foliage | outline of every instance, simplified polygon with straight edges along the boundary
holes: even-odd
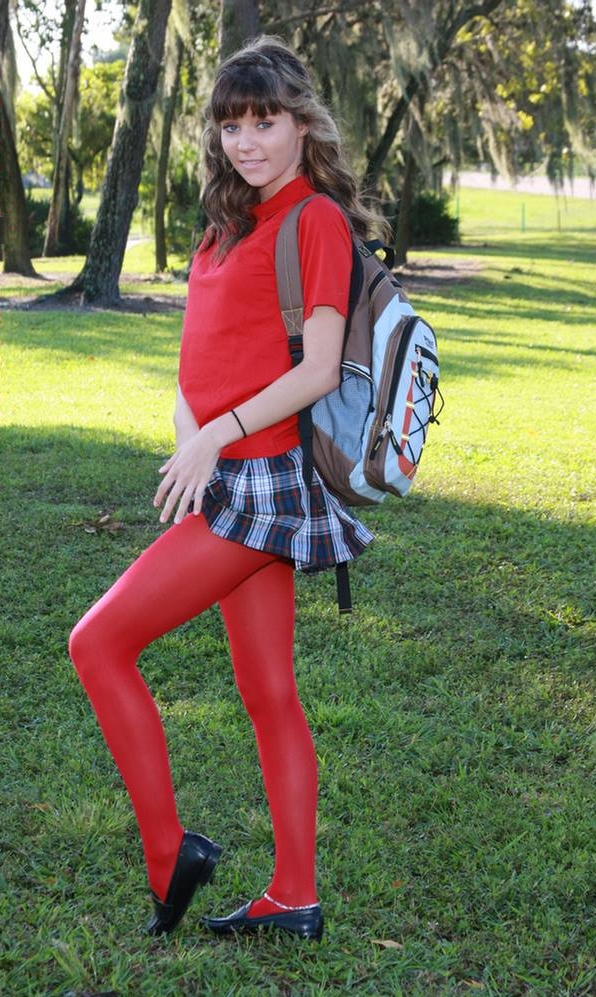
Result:
[[[440,333],[447,408],[427,447],[418,482],[409,499],[363,513],[378,539],[353,572],[356,613],[351,621],[337,620],[332,577],[298,578],[297,674],[320,762],[319,873],[328,931],[320,947],[270,935],[226,944],[204,933],[199,917],[259,893],[271,872],[272,844],[253,736],[233,684],[223,626],[216,610],[166,636],[142,655],[141,668],[158,701],[172,752],[174,777],[184,821],[219,838],[227,848],[215,883],[194,902],[174,939],[155,942],[140,930],[150,906],[133,814],[93,716],[66,656],[67,633],[76,619],[159,532],[150,501],[162,455],[169,453],[180,317],[4,311],[4,520],[10,523],[2,559],[0,731],[3,851],[0,908],[10,928],[0,954],[0,989],[12,997],[109,992],[142,997],[456,997],[591,997],[596,986],[594,911],[594,617],[594,411],[588,390],[596,373],[591,337],[596,321],[594,294],[596,256],[591,232],[488,240],[490,247],[472,251],[484,270],[473,280],[412,296]],[[101,523],[100,512],[125,528],[87,532],[84,524]],[[463,262],[471,250],[461,249],[435,262]],[[561,478],[561,444],[575,429]]]
[[[81,67],[78,123],[71,144],[71,152],[85,189],[94,190],[100,185],[104,174],[115,122],[120,88],[125,64],[120,60],[109,62],[98,62],[90,67]],[[17,100],[17,127],[19,158],[24,172],[33,171],[50,179],[52,168],[52,104],[46,92],[23,90]]]
[[[381,191],[395,195],[400,186],[404,149],[412,152],[426,184],[440,186],[443,168],[459,169],[463,161],[489,162],[500,172],[514,174],[535,167],[546,160],[553,180],[572,170],[575,159],[590,167],[596,150],[596,49],[595,20],[588,0],[518,0],[514,3],[475,3],[428,0],[413,4],[396,0],[359,5],[346,1],[299,19],[300,5],[292,0],[270,0],[271,25],[289,36],[314,66],[327,96],[346,123],[359,164],[372,176],[371,163],[384,164]],[[399,120],[399,141],[384,142],[394,128]]]
[[[404,186],[404,161],[409,153],[415,158],[416,186],[440,191],[445,171],[457,172],[465,162],[489,163],[493,169],[513,176],[546,164],[548,175],[558,183],[578,167],[596,170],[596,37],[594,16],[588,0],[515,0],[422,0],[415,4],[402,0],[373,0],[368,5],[346,0],[307,9],[297,0],[263,0],[260,6],[262,28],[285,36],[313,68],[321,87],[344,129],[355,168],[384,199],[395,200]],[[185,50],[175,108],[167,188],[169,228],[178,248],[190,241],[200,186],[198,158],[201,111],[218,56],[217,0],[175,0],[168,30],[183,40]],[[102,179],[116,111],[121,63],[112,69],[102,63],[83,70],[77,134],[70,147],[86,186],[97,187]],[[22,94],[19,105],[19,146],[24,166],[48,172],[52,110],[47,98]],[[55,92],[59,62],[59,21],[32,0],[23,0],[21,25],[30,46],[39,38],[54,53],[49,72],[41,81],[49,95]],[[152,220],[158,157],[163,123],[161,97],[157,98],[139,196],[145,218]],[[135,7],[123,10],[123,42],[130,39]],[[171,70],[166,52],[164,76]]]
[[[33,75],[40,89],[52,100],[56,99],[62,84],[60,77],[64,61],[63,45],[64,41],[63,33],[66,4],[41,4],[34,0],[20,0],[14,6],[14,10],[19,38],[28,56]],[[42,66],[47,66],[47,73],[42,75]]]
[[[199,159],[199,139],[202,128],[202,109],[206,101],[218,55],[217,38],[217,6],[210,0],[198,5],[189,5],[184,2],[175,3],[168,31],[163,79],[152,122],[139,193],[140,206],[144,219],[153,226],[156,198],[160,149],[169,120],[171,127],[166,194],[166,220],[169,251],[188,253],[196,241],[197,232],[205,227],[200,204]],[[173,88],[175,43],[176,36],[184,43],[177,88]],[[166,90],[174,102],[174,115],[168,119],[164,112]]]
[[[52,164],[52,106],[47,94],[42,91],[23,90],[16,101],[17,145],[20,165],[23,173],[33,172],[41,175],[50,180]]]
[[[434,136],[434,161],[447,160],[457,169],[463,161],[491,162],[496,171],[513,176],[532,170],[543,162],[553,183],[560,184],[565,176],[572,176],[578,162],[590,171],[596,170],[596,22],[589,4],[584,2],[519,0],[514,4],[500,5],[491,19],[480,26],[473,46],[470,30],[462,29],[449,60],[440,68],[419,124],[424,134]]]
[[[409,241],[412,246],[445,246],[457,244],[460,240],[458,219],[452,214],[452,199],[446,191],[438,193],[422,190],[416,193],[408,207],[408,231]],[[397,202],[389,201],[382,202],[381,207],[384,215],[394,231],[402,205],[399,199]]]
[[[25,198],[27,213],[29,221],[29,237],[32,257],[41,256],[44,244],[45,231],[50,201],[27,193]],[[78,205],[73,203],[70,208],[72,243],[68,250],[61,255],[84,254],[88,251],[93,222],[82,214]]]
[[[173,0],[141,0],[136,14],[120,97],[119,106],[98,212],[93,228],[89,252],[82,270],[65,293],[72,296],[81,293],[84,303],[108,306],[119,304],[119,280],[132,218],[137,201],[150,124],[158,88],[168,20]]]
[[[15,139],[14,98],[17,78],[15,45],[9,16],[10,10],[8,0],[0,2],[0,215],[3,219],[2,230],[2,248],[3,270],[30,276],[34,274],[28,242],[23,183]]]
[[[436,193],[427,191],[422,191],[415,196],[412,203],[410,213],[410,237],[412,246],[435,245],[451,245],[459,242],[459,227],[458,220],[451,214],[451,199],[447,192]]]
[[[95,190],[100,187],[104,174],[115,123],[120,89],[124,72],[124,62],[119,59],[107,62],[96,62],[90,67],[83,67],[81,71],[79,116],[76,136],[73,146],[74,157],[82,172],[83,183],[86,189]]]
[[[200,201],[200,191],[197,179],[183,168],[179,167],[175,174],[170,173],[169,198],[169,205],[167,217],[168,245],[173,252],[190,254],[193,247],[193,235],[195,231],[202,233],[206,226],[205,218]]]

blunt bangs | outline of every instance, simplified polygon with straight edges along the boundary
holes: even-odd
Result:
[[[225,120],[242,118],[249,111],[260,118],[279,113],[287,109],[281,98],[278,76],[268,68],[251,65],[246,66],[236,65],[224,70],[216,83],[211,100],[211,109],[213,120],[218,124]]]

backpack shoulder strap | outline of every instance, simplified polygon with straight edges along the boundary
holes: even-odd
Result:
[[[283,321],[287,332],[292,360],[294,364],[302,359],[301,347],[304,304],[299,251],[298,234],[299,218],[304,207],[314,199],[327,196],[323,194],[312,194],[297,204],[291,209],[283,220],[276,239],[275,252],[275,261],[278,297]],[[361,243],[352,237],[352,268],[344,345],[347,339],[352,317],[363,286],[364,274],[361,254],[370,255],[381,243]]]
[[[303,297],[298,238],[298,227],[300,215],[304,207],[314,199],[323,195],[314,194],[306,198],[294,206],[283,220],[277,236],[275,250],[275,262],[279,302],[282,316],[290,342],[290,349],[292,353],[292,337],[302,337],[303,315]]]
[[[275,262],[278,296],[281,313],[288,337],[289,349],[293,367],[303,359],[302,335],[304,306],[298,238],[299,217],[304,207],[313,199],[326,195],[314,194],[295,205],[288,213],[282,222],[276,239]],[[303,475],[307,488],[311,489],[313,466],[313,425],[310,407],[298,413],[299,431],[303,454]],[[336,566],[337,600],[340,613],[350,613],[352,608],[348,569],[347,563]],[[353,240],[353,268],[350,295],[350,315],[362,285],[362,268],[356,246]],[[355,270],[358,277],[354,281]]]

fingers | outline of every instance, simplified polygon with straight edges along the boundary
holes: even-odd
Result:
[[[186,486],[179,481],[174,481],[171,485],[161,514],[159,518],[161,523],[166,523],[170,517],[178,500],[179,502],[179,507],[174,521],[179,523],[184,513],[180,510],[186,511],[192,496],[192,491],[190,486]]]
[[[176,487],[176,483],[175,482],[166,498],[164,504],[162,511],[159,517],[159,521],[162,523],[166,523],[170,517],[175,504],[180,495],[180,489]]]
[[[153,502],[154,508],[163,507],[160,517],[160,523],[166,523],[175,511],[174,522],[179,524],[187,513],[191,500],[194,504],[194,511],[197,516],[201,508],[204,492],[216,463],[219,451],[211,452],[204,447],[199,447],[199,433],[195,438],[185,444],[158,469],[163,478],[156,491]]]
[[[201,510],[204,492],[205,488],[201,486],[196,488],[193,500],[193,513],[196,517],[200,514]]]
[[[174,519],[175,524],[180,522],[188,512],[188,508],[192,500],[194,506],[193,511],[197,516],[200,512],[205,487],[205,483],[194,481],[186,485],[168,473],[157,490],[154,500],[154,506],[159,507],[165,501],[162,512],[159,518],[161,523],[167,523],[177,503],[178,507]]]
[[[154,497],[153,504],[156,508],[161,505],[174,480],[171,476],[165,476],[159,486]],[[162,469],[160,469],[160,473],[164,473]]]
[[[153,501],[154,507],[159,507],[162,503],[164,498],[174,479],[170,473],[175,460],[176,454],[173,454],[158,470],[159,473],[164,475],[164,477],[158,488]]]

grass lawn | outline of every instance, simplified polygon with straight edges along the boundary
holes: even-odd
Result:
[[[0,867],[0,993],[15,997],[324,997],[452,997],[477,993],[492,997],[592,997],[596,992],[596,719],[595,520],[596,244],[588,223],[561,232],[546,220],[537,229],[489,231],[497,194],[461,191],[460,211],[467,239],[458,249],[417,257],[480,261],[479,272],[464,282],[438,284],[413,300],[438,331],[446,409],[429,440],[416,487],[405,502],[394,501],[362,513],[378,539],[352,572],[355,611],[351,620],[337,618],[332,575],[298,579],[297,677],[316,741],[320,767],[319,882],[328,928],[320,946],[270,935],[228,942],[206,935],[200,914],[227,911],[265,888],[272,865],[272,840],[251,730],[234,687],[221,620],[213,610],[149,647],[140,664],[164,717],[183,822],[218,839],[226,849],[215,882],[197,898],[175,936],[152,941],[139,930],[150,913],[140,846],[127,797],[66,654],[67,633],[83,611],[160,531],[151,501],[160,461],[169,450],[181,315],[0,311],[2,354],[3,523],[0,721],[1,862]],[[19,291],[3,277],[0,294]]]
[[[454,204],[459,211],[460,225],[466,238],[486,236],[492,239],[498,233],[515,233],[516,237],[532,233],[548,234],[553,241],[557,242],[557,233],[573,234],[578,231],[590,232],[593,239],[596,228],[596,199],[575,198],[552,194],[524,194],[515,192],[477,189],[461,190]]]

